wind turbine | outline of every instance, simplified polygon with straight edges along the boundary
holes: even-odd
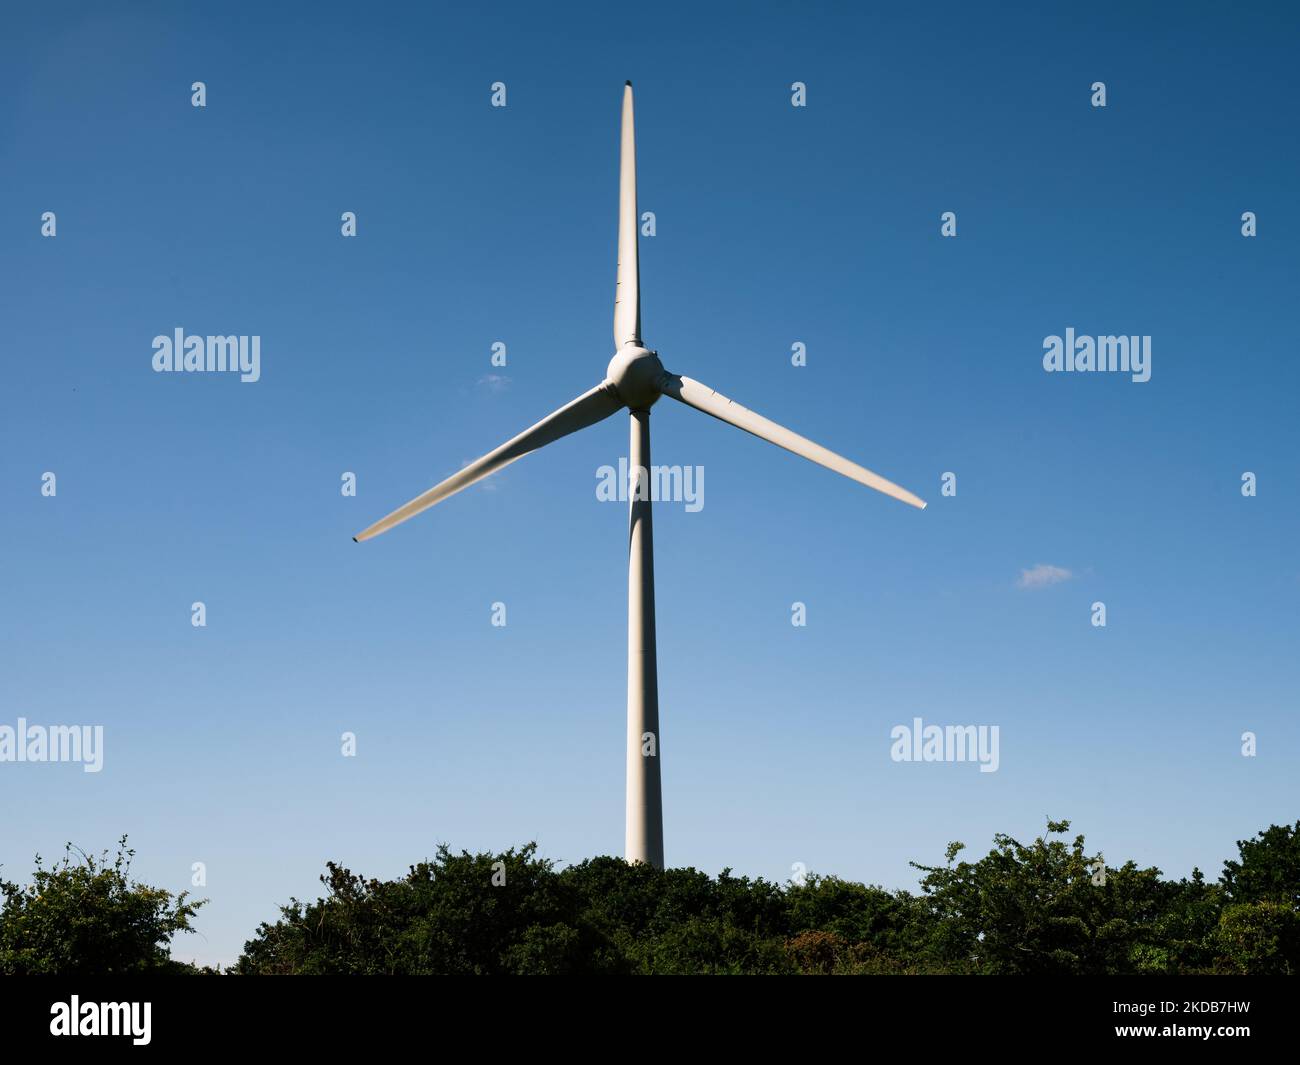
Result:
[[[623,92],[618,252],[614,323],[615,352],[601,383],[365,529],[353,539],[361,542],[375,537],[547,444],[598,422],[627,407],[630,413],[629,500],[627,764],[625,859],[664,867],[655,626],[652,514],[648,475],[651,464],[649,410],[662,394],[867,486],[923,510],[926,504],[915,495],[888,480],[738,404],[692,378],[667,372],[654,351],[644,348],[641,336],[633,94],[630,80]]]

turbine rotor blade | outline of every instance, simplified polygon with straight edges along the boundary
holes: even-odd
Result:
[[[742,406],[699,382],[684,376],[666,373],[660,385],[662,393],[696,409],[873,489],[923,510],[927,504],[912,493],[875,473]]]
[[[637,214],[635,144],[632,85],[629,80],[625,85],[622,108],[618,250],[614,328],[615,351],[629,344],[640,347],[641,335],[639,285],[638,221]]]
[[[359,533],[354,539],[359,542],[372,538],[403,522],[477,482],[527,454],[559,439],[596,423],[613,414],[624,406],[609,383],[604,382],[580,396],[497,448],[462,469]]]

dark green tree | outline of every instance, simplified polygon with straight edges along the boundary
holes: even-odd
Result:
[[[1300,820],[1293,826],[1272,825],[1251,839],[1238,841],[1239,861],[1225,860],[1221,882],[1228,899],[1234,903],[1269,901],[1287,904],[1294,908],[1300,907]]]
[[[326,897],[307,904],[292,899],[275,924],[262,924],[232,971],[243,974],[551,974],[619,971],[622,961],[597,929],[583,919],[583,899],[557,876],[550,861],[537,858],[535,843],[500,854],[452,854],[446,846],[439,846],[435,858],[412,867],[403,879],[392,881],[367,880],[332,862],[321,879],[329,891]]]
[[[194,972],[193,967],[170,959],[169,945],[177,932],[192,932],[191,920],[205,900],[188,901],[188,892],[177,894],[130,881],[130,863],[134,855],[124,835],[113,858],[106,850],[99,858],[79,852],[74,862],[74,847],[68,843],[64,857],[51,868],[45,868],[38,855],[31,884],[26,886],[0,879],[3,908],[0,912],[0,975],[50,974],[109,975]]]
[[[1047,834],[1026,845],[1002,833],[994,836],[994,848],[977,862],[954,862],[964,845],[949,844],[946,866],[917,866],[925,875],[920,882],[936,922],[933,947],[953,965],[969,964],[975,972],[991,974],[1076,974],[1135,972],[1134,949],[1153,937],[1152,927],[1161,910],[1159,869],[1140,869],[1131,861],[1118,868],[1103,867],[1100,855],[1088,855],[1082,834],[1071,843],[1046,837],[1067,833],[1069,821],[1047,822]]]
[[[1223,910],[1216,939],[1225,970],[1239,973],[1300,974],[1300,820],[1294,826],[1272,825],[1250,839],[1238,841],[1238,860],[1225,861],[1220,883],[1229,906]]]
[[[777,972],[794,971],[782,945],[789,928],[784,897],[779,885],[761,879],[735,878],[725,869],[716,880],[692,868],[658,870],[646,865],[631,866],[617,858],[599,857],[565,870],[560,876],[586,899],[588,921],[604,930],[632,972],[650,974]]]
[[[1131,861],[1115,866],[1088,852],[1083,836],[1065,839],[1070,823],[1048,821],[1046,834],[1027,845],[999,833],[989,853],[975,861],[958,861],[963,844],[950,844],[945,866],[922,866],[921,895],[817,875],[785,886],[723,872],[715,878],[692,868],[659,870],[610,857],[593,858],[562,870],[537,857],[535,843],[503,854],[451,854],[445,847],[397,881],[367,880],[334,863],[327,866],[325,897],[307,905],[294,899],[248,943],[234,971],[242,973],[909,974],[1293,973],[1300,970],[1300,927],[1292,901],[1294,831],[1274,828],[1241,845],[1241,861],[1227,863],[1222,883],[1208,883],[1198,869],[1187,879],[1171,882]]]
[[[1300,975],[1300,915],[1293,906],[1283,902],[1263,900],[1254,902],[1231,904],[1224,910],[1217,931],[1217,941],[1226,970],[1234,973],[1260,975]]]
[[[1222,889],[1216,884],[1207,883],[1199,869],[1194,869],[1191,879],[1161,882],[1158,888],[1159,900],[1156,918],[1135,944],[1130,959],[1136,971],[1149,974],[1178,974],[1211,973],[1219,970],[1217,962],[1220,952],[1216,937],[1218,925],[1224,902]]]

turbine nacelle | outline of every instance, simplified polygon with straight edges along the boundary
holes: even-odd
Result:
[[[655,403],[662,393],[662,383],[667,374],[658,357],[657,353],[636,345],[630,344],[621,348],[612,358],[607,369],[606,379],[622,402],[632,410],[646,410]]]

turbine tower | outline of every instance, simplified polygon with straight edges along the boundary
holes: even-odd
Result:
[[[664,867],[655,627],[652,504],[650,497],[650,408],[663,394],[871,488],[923,510],[926,502],[894,483],[736,403],[691,378],[666,371],[655,352],[644,348],[641,335],[633,93],[630,80],[623,88],[618,246],[614,323],[615,352],[601,383],[362,531],[354,539],[361,542],[373,538],[545,445],[603,420],[626,407],[630,414],[629,497],[627,768],[625,857],[629,861]]]

